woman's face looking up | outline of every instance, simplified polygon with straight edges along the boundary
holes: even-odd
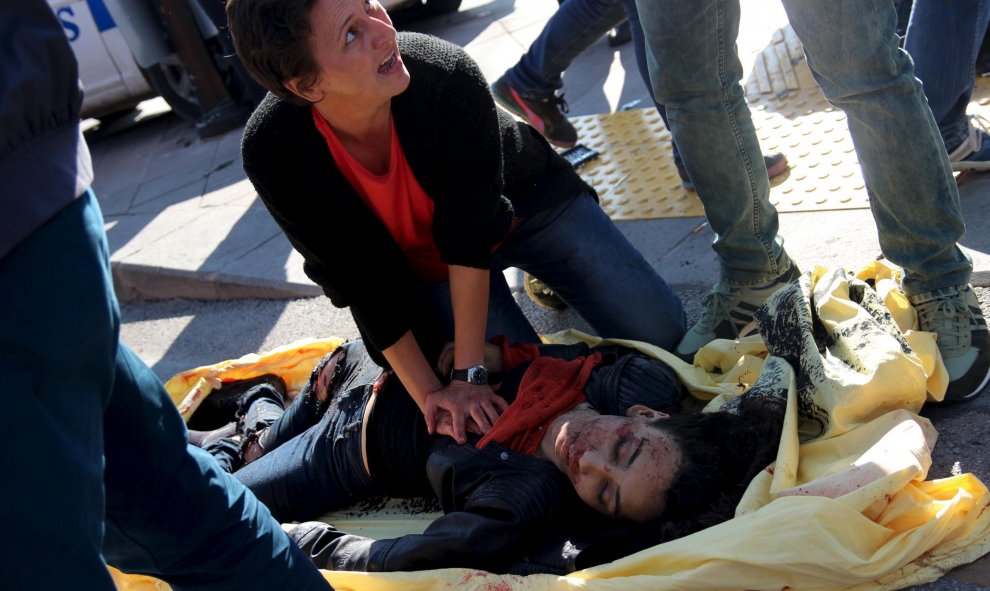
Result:
[[[567,474],[581,499],[591,507],[609,516],[637,521],[643,521],[657,516],[663,511],[663,501],[682,460],[680,449],[667,433],[648,424],[666,415],[642,406],[633,406],[628,417],[602,415],[593,411],[565,413],[551,424],[544,448],[545,455],[563,472]]]
[[[317,0],[310,15],[311,34],[308,43],[319,72],[313,80],[295,78],[287,84],[288,88],[310,102],[319,102],[330,98],[336,106],[350,102],[360,106],[375,105],[403,92],[409,84],[409,76],[398,50],[396,32],[386,11],[376,0]]]

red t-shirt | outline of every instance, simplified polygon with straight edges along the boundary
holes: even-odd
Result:
[[[432,234],[434,203],[418,183],[403,152],[393,120],[390,119],[391,139],[389,169],[385,174],[375,175],[349,154],[328,123],[314,107],[312,111],[316,127],[325,138],[332,155],[341,172],[364,202],[384,225],[405,255],[414,272],[422,278],[435,281],[448,279],[448,267],[442,260]]]

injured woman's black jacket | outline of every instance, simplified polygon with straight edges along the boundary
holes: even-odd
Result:
[[[345,344],[342,356],[331,360],[336,366],[331,384],[331,406],[316,423],[235,473],[282,520],[305,520],[374,495],[407,496],[432,492],[445,512],[422,533],[379,541],[339,531],[326,523],[310,522],[293,527],[289,535],[323,569],[356,571],[405,571],[452,567],[475,568],[497,573],[564,573],[606,562],[657,543],[657,537],[643,535],[640,526],[601,515],[584,504],[564,471],[549,460],[513,451],[506,446],[492,441],[480,449],[472,444],[458,445],[450,438],[426,435],[421,415],[394,377],[383,382],[360,342]],[[625,348],[606,346],[583,388],[588,401],[599,413],[625,414],[632,405],[643,403],[665,413],[679,410],[683,390],[673,371],[664,363]],[[364,420],[363,403],[374,390],[378,393],[367,426],[369,476],[353,449]],[[499,392],[511,403],[528,368],[528,361],[506,372]],[[733,454],[723,471],[750,472],[764,468],[773,455],[743,459]],[[541,355],[573,360],[589,355],[585,345],[541,346]],[[313,394],[304,390],[283,419],[299,408],[311,413],[312,404],[302,399]]]
[[[317,522],[302,523],[290,532],[290,536],[313,560],[317,567],[332,570],[365,571],[410,571],[450,567],[475,568],[497,573],[570,572],[576,568],[577,551],[564,544],[558,547],[552,533],[564,531],[576,512],[584,512],[565,476],[547,461],[513,452],[493,443],[480,450],[471,445],[458,445],[449,439],[431,454],[427,469],[428,478],[445,514],[429,525],[424,532],[391,539],[375,540],[338,531],[329,525]]]
[[[480,450],[471,445],[459,445],[450,441],[431,455],[427,473],[445,515],[431,523],[423,533],[380,540],[349,534],[323,522],[303,522],[288,533],[320,569],[377,572],[412,571],[439,568],[473,568],[501,574],[564,574],[615,560],[658,543],[658,539],[635,525],[608,520],[586,507],[575,494],[566,477],[547,461],[513,452],[495,443]]]

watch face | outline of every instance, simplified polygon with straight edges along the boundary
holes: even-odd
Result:
[[[468,368],[467,382],[474,384],[488,384],[488,376],[486,368],[483,366],[479,365]]]

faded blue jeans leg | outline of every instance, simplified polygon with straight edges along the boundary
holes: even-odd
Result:
[[[637,68],[647,90],[651,92],[651,97],[658,112],[666,127],[670,129],[665,106],[656,100],[652,88],[646,42],[643,30],[635,0],[620,0],[628,18]],[[679,165],[683,164],[679,151],[675,142],[671,142],[672,153],[675,164]]]
[[[914,0],[904,48],[913,58],[916,77],[922,81],[927,98],[947,151],[951,153],[966,139],[969,127],[966,111],[971,98],[975,82],[975,62],[990,19],[990,0]]]
[[[739,3],[733,0],[638,0],[639,17],[645,35],[652,87],[656,101],[666,106],[668,126],[705,209],[706,216],[715,235],[713,247],[720,258],[721,280],[729,286],[738,287],[766,284],[786,272],[791,264],[778,233],[778,215],[769,201],[769,181],[754,127],[741,84],[742,68],[735,49],[739,20]]]
[[[825,6],[814,0],[783,0],[791,25],[803,42],[809,66],[830,103],[846,112],[848,125],[864,175],[882,251],[887,258],[905,269],[904,290],[910,295],[969,283],[973,264],[957,245],[965,230],[957,190],[939,131],[908,54],[899,48],[894,5],[888,0],[836,0]]]

